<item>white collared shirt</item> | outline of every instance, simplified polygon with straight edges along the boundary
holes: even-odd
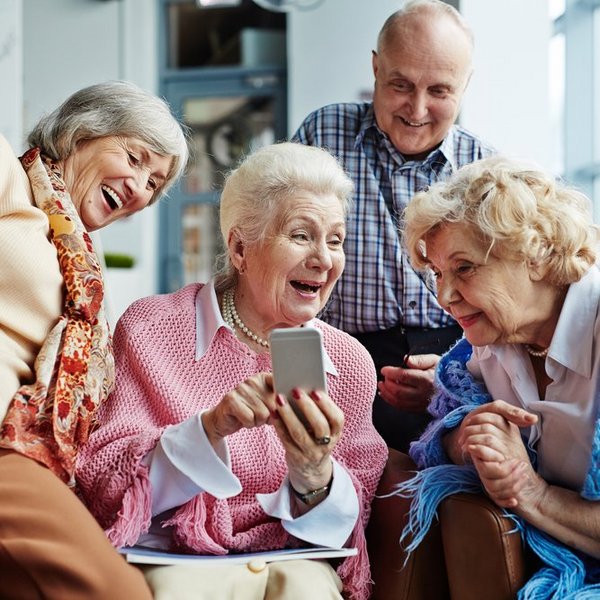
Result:
[[[538,423],[530,428],[527,436],[529,446],[537,452],[538,473],[549,482],[579,491],[582,487],[588,469],[595,426],[600,406],[600,354],[598,346],[600,342],[600,271],[594,265],[581,280],[569,287],[545,363],[546,372],[552,380],[546,390],[545,399],[540,399],[531,362],[523,346],[516,344],[479,347],[474,347],[472,357],[467,366],[470,372],[478,379],[483,379],[492,398],[502,400],[537,414],[539,418]]]

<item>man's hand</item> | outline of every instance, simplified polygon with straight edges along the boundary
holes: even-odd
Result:
[[[412,355],[406,360],[407,368],[389,366],[383,367],[381,373],[385,379],[378,383],[378,393],[389,404],[400,410],[417,413],[426,412],[433,390],[433,384],[435,368],[441,357],[434,354]]]

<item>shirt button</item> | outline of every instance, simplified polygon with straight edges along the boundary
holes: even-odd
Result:
[[[409,306],[411,309],[415,309],[417,306],[417,302],[414,300],[413,300],[409,302]]]
[[[248,569],[252,572],[255,573],[259,573],[263,571],[266,567],[266,562],[256,559],[252,559],[247,565]]]

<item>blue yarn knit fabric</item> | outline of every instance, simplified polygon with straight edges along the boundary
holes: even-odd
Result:
[[[436,516],[439,504],[446,497],[459,492],[480,493],[485,492],[473,465],[454,465],[442,448],[441,438],[447,431],[456,427],[471,410],[492,400],[483,385],[471,376],[466,367],[473,350],[464,338],[442,357],[436,371],[436,392],[429,409],[435,419],[417,442],[411,443],[410,454],[420,469],[413,478],[397,486],[395,493],[401,496],[413,498],[406,526],[401,537],[401,543],[410,535],[412,540],[406,548],[410,553],[420,544]],[[507,509],[506,516],[514,520],[524,542],[541,560],[544,566],[534,574],[519,592],[518,600],[584,600],[600,598],[600,561],[575,551],[529,524]],[[600,500],[600,421],[597,421],[589,468],[581,495],[588,500]]]

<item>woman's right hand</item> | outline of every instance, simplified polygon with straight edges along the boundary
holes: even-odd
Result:
[[[535,414],[501,400],[496,400],[485,404],[475,409],[468,414],[457,428],[444,437],[444,446],[447,453],[455,464],[462,464],[472,461],[475,456],[482,460],[495,461],[507,460],[515,457],[515,452],[521,458],[527,458],[526,452],[521,443],[518,448],[515,440],[520,440],[520,428],[528,427],[536,423],[538,418]]]
[[[272,375],[268,373],[260,373],[247,379],[225,395],[217,405],[202,414],[202,423],[209,440],[213,445],[242,428],[249,428],[259,427],[269,422],[272,413],[276,413],[276,404],[273,386]]]

